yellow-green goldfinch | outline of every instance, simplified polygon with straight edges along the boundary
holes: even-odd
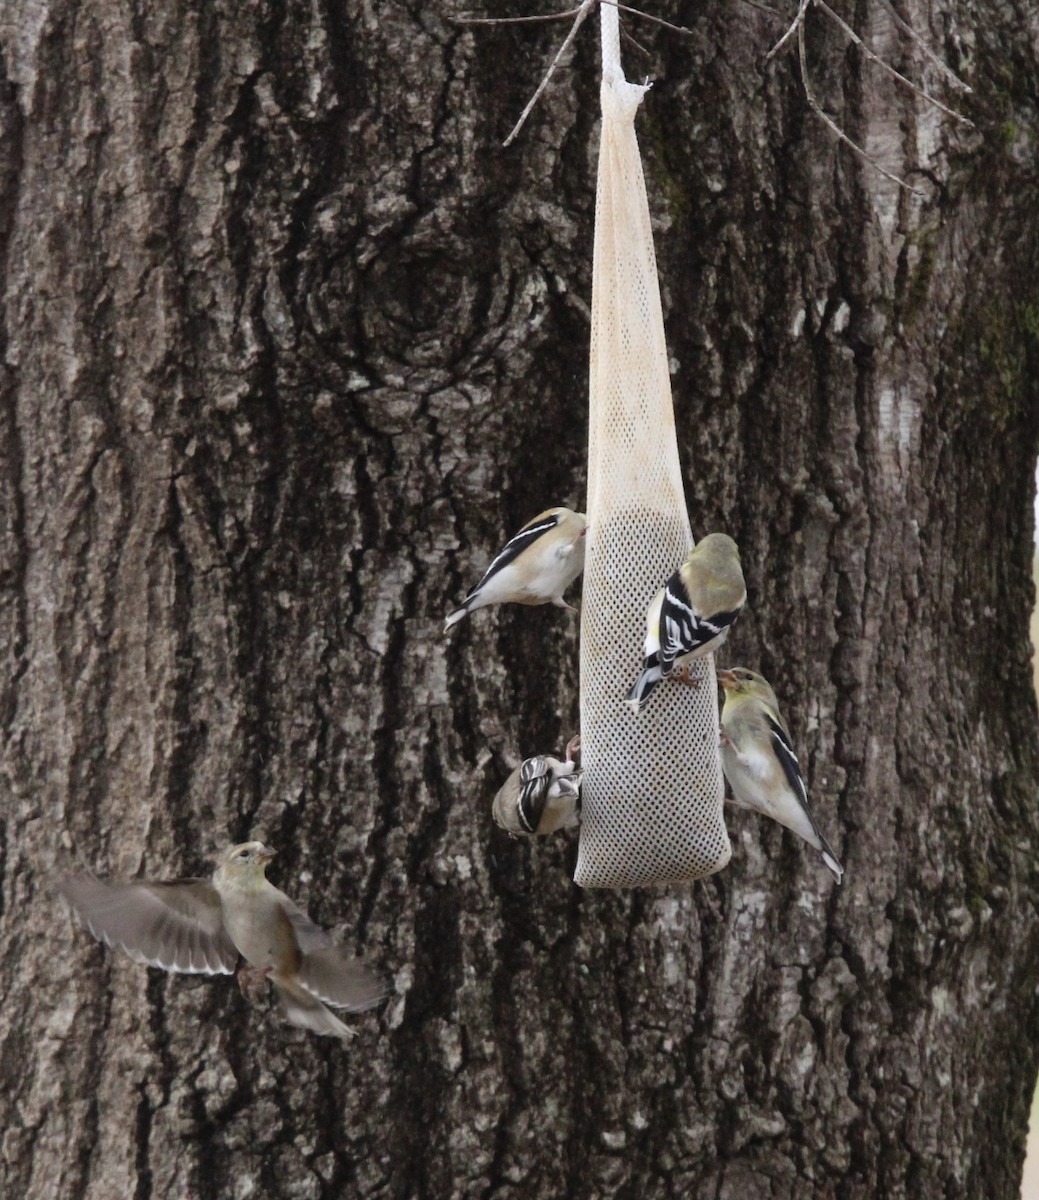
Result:
[[[467,595],[461,606],[448,615],[445,622],[445,632],[470,612],[488,605],[508,602],[530,605],[551,604],[577,612],[563,598],[563,593],[583,570],[587,516],[564,507],[556,507],[539,514],[510,539],[494,559],[479,582]]]
[[[575,760],[580,751],[580,739],[575,737],[567,746],[565,762],[551,756],[536,756],[529,758],[516,768],[494,798],[492,812],[496,823],[511,834],[546,835],[561,829],[574,827],[580,821],[580,786],[582,774]]]
[[[723,770],[737,804],[764,814],[791,830],[819,851],[825,864],[840,884],[844,869],[819,829],[808,807],[806,785],[773,689],[761,675],[746,668],[736,667],[718,674],[718,681],[726,692],[721,717],[721,741]]]
[[[228,847],[221,855],[211,880],[105,882],[89,875],[65,876],[56,887],[93,937],[127,953],[132,959],[170,972],[232,974],[241,955],[253,969],[252,975],[273,982],[283,1015],[292,1024],[326,1035],[347,1039],[355,1034],[326,1007],[326,1003],[356,1013],[376,1007],[388,993],[384,980],[333,942],[331,934],[311,922],[305,913],[265,878],[265,867],[276,852],[257,841]]]
[[[737,545],[730,536],[712,532],[699,541],[679,568],[656,595],[648,608],[643,670],[625,698],[636,713],[641,713],[658,683],[673,674],[685,682],[692,682],[688,665],[718,649],[726,639],[729,629],[738,617],[746,599],[746,588]]]

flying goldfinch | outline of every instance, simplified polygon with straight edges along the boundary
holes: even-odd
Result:
[[[246,978],[269,979],[274,985],[282,1013],[290,1023],[323,1035],[349,1039],[355,1033],[326,1007],[326,1003],[356,1013],[376,1007],[387,994],[386,984],[378,975],[334,943],[331,934],[311,922],[305,913],[265,878],[265,868],[276,852],[257,841],[228,847],[221,855],[211,880],[105,882],[89,875],[65,876],[56,887],[90,934],[139,962],[175,973],[233,974],[240,955],[251,967],[238,973],[245,992]]]
[[[575,760],[580,751],[580,739],[575,737],[567,746],[565,762],[551,756],[536,756],[529,758],[516,768],[495,796],[492,807],[492,813],[497,824],[511,834],[546,835],[563,828],[573,828],[580,820],[580,786],[582,774]]]
[[[448,615],[445,622],[445,632],[470,612],[488,605],[508,602],[530,605],[549,603],[576,612],[563,598],[563,593],[583,570],[587,516],[564,507],[556,507],[541,513],[521,529],[498,553],[479,582],[467,595],[461,606]]]
[[[643,669],[625,699],[636,713],[641,713],[660,681],[673,675],[684,682],[696,684],[690,672],[690,664],[719,648],[739,615],[746,600],[746,588],[738,548],[734,540],[726,534],[712,532],[697,543],[683,563],[656,595],[648,609]]]
[[[746,668],[737,667],[718,673],[718,680],[725,692],[721,721],[722,766],[737,804],[764,814],[791,830],[819,851],[825,864],[835,876],[838,883],[842,882],[843,868],[821,833],[807,805],[807,788],[772,686],[760,675]]]

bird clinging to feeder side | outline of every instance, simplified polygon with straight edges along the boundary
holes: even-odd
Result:
[[[575,761],[580,751],[580,739],[576,736],[567,744],[565,761],[546,755],[538,755],[527,759],[514,770],[495,796],[491,811],[498,825],[513,835],[545,835],[578,825],[580,818],[580,786],[582,774]]]
[[[842,880],[843,868],[819,829],[807,805],[807,788],[773,689],[761,675],[746,668],[736,667],[718,673],[718,680],[726,694],[721,716],[722,767],[737,804],[764,814],[791,830],[817,850],[839,884]]]
[[[746,588],[737,545],[731,537],[722,533],[710,533],[700,540],[656,595],[648,608],[643,668],[638,678],[626,695],[626,700],[636,713],[641,713],[658,684],[664,679],[672,677],[695,686],[699,679],[691,673],[691,664],[719,648],[739,615],[746,600]]]
[[[305,912],[265,878],[265,868],[276,852],[257,841],[230,846],[221,855],[212,879],[106,882],[87,874],[66,876],[57,883],[57,889],[92,935],[141,963],[180,973],[233,974],[240,955],[250,965],[238,974],[244,993],[247,980],[268,978],[274,986],[286,1021],[319,1034],[347,1039],[356,1034],[326,1007],[326,1003],[355,1013],[373,1008],[387,996],[386,981],[334,942],[330,933],[311,922]]]
[[[547,603],[576,612],[575,608],[563,599],[563,593],[583,570],[587,521],[584,514],[561,506],[545,511],[526,524],[499,552],[475,587],[468,593],[461,606],[448,614],[445,623],[445,632],[470,612],[492,604],[511,603],[538,605]]]

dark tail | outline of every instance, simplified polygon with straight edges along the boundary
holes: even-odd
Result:
[[[661,681],[663,677],[657,654],[653,654],[645,660],[643,669],[635,683],[625,696],[626,701],[637,715],[642,712],[654,690]]]

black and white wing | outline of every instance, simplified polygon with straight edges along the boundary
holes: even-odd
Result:
[[[61,878],[56,887],[80,921],[95,938],[129,955],[135,961],[178,973],[233,974],[239,954],[225,929],[219,896],[211,882],[200,878],[165,882],[139,881],[108,883],[86,874]]]
[[[773,749],[795,796],[799,802],[818,841],[818,848],[824,862],[834,875],[838,883],[842,882],[843,869],[835,853],[821,832],[808,806],[807,787],[797,759],[785,729],[771,714],[766,714],[765,718],[771,735]]]
[[[469,600],[484,588],[488,582],[503,569],[518,558],[520,554],[558,526],[561,516],[557,513],[537,517],[510,539],[494,559],[479,582],[468,593],[464,600]]]
[[[775,720],[771,715],[766,713],[765,720],[771,736],[774,753],[795,796],[808,813],[808,800],[806,784],[796,755],[792,747],[788,736],[780,723]]]
[[[538,755],[525,760],[520,769],[520,791],[517,806],[517,813],[520,825],[527,833],[535,833],[543,816],[553,778],[553,772],[547,757]]]
[[[720,636],[737,618],[739,610],[703,616],[696,613],[687,589],[678,570],[665,583],[659,623],[659,664],[663,676],[668,676],[676,659],[700,651]]]

